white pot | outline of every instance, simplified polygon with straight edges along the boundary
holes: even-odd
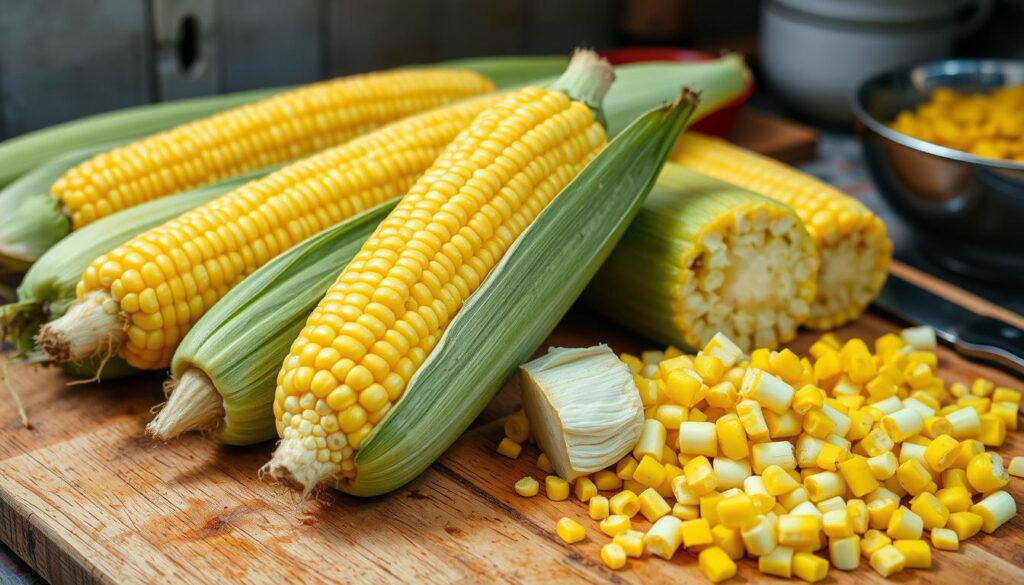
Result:
[[[873,73],[903,65],[950,57],[955,39],[976,29],[988,18],[993,0],[765,0],[761,11],[760,56],[762,69],[770,85],[787,104],[803,115],[827,123],[849,125],[854,120],[847,100],[860,82]],[[964,22],[959,18],[966,4],[974,8]]]

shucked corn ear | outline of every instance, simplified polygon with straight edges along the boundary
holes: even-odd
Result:
[[[70,231],[124,208],[272,164],[292,160],[344,142],[394,120],[455,100],[494,90],[492,81],[474,71],[437,68],[412,68],[339,78],[293,89],[207,117],[198,119],[98,154],[70,168],[48,188],[26,195],[0,193],[0,207],[12,210],[10,225],[0,228],[0,265],[10,270],[25,266]]]
[[[322,296],[322,289],[311,300],[309,289],[297,295],[290,281],[291,271],[301,271],[301,279],[323,278],[327,284],[336,280],[338,271],[349,262],[338,257],[300,265],[282,260],[267,265],[241,284],[203,317],[179,347],[172,362],[171,394],[167,403],[149,429],[156,438],[166,440],[188,430],[207,429],[216,440],[235,444],[259,442],[277,436],[272,409],[262,407],[273,403],[277,374],[294,336],[281,333],[286,324],[304,321]],[[706,112],[731,99],[745,88],[746,72],[741,60],[726,58],[712,64],[689,65],[659,64],[616,68],[617,80],[605,98],[605,112],[609,128],[624,128],[644,105],[651,107],[677,96],[682,81],[690,81],[703,88],[702,99],[711,98],[717,101],[698,107],[697,113]],[[288,252],[287,256],[306,254],[300,250],[319,245],[310,240]],[[251,338],[261,349],[260,359],[250,359]],[[246,324],[248,335],[228,335],[237,331],[237,324]],[[264,287],[249,282],[273,282]],[[271,316],[267,314],[267,307],[276,307]]]
[[[818,248],[820,261],[815,298],[807,324],[815,329],[829,329],[843,324],[859,316],[884,285],[893,246],[886,235],[885,224],[860,202],[834,188],[779,162],[732,145],[723,140],[692,132],[682,137],[672,158],[673,162],[750,190],[789,205],[797,212]]]
[[[274,420],[271,414],[275,382],[282,356],[303,327],[306,319],[337,275],[336,267],[347,265],[376,227],[398,202],[395,198],[306,240],[274,259],[231,291],[206,314],[184,339],[174,355],[168,402],[146,429],[155,439],[168,440],[186,431],[197,430],[214,432],[218,441],[230,444],[249,444],[263,441],[275,434]]]
[[[266,170],[260,170],[138,206],[117,213],[93,223],[63,239],[41,256],[22,278],[17,290],[17,302],[0,307],[0,341],[12,342],[20,354],[26,355],[35,353],[33,338],[42,324],[63,315],[75,297],[75,289],[80,277],[95,257],[106,253],[141,233],[221,196],[252,180],[266,175]],[[104,367],[104,377],[110,377],[112,368]]]
[[[281,252],[337,222],[405,192],[449,142],[496,98],[482,97],[447,106],[406,119],[289,166],[144,233],[97,259],[84,271],[76,289],[77,300],[63,317],[42,327],[38,343],[55,361],[74,361],[103,352],[112,352],[138,369],[166,368],[177,346],[192,325],[238,282]]]
[[[794,338],[797,326],[807,319],[814,294],[818,263],[814,245],[795,213],[783,204],[669,163],[663,170],[657,185],[621,242],[585,292],[585,299],[607,316],[632,329],[661,342],[687,348],[700,348],[719,330],[745,349],[773,345]]]
[[[600,149],[605,136],[586,103],[599,100],[608,71],[597,60],[578,57],[552,89],[528,88],[515,93],[482,115],[460,136],[374,234],[313,313],[281,370],[274,408],[282,440],[266,469],[274,476],[291,478],[309,490],[324,482],[355,494],[380,494],[406,483],[439,455],[466,426],[515,367],[550,330],[610,248],[647,190],[667,150],[693,108],[688,102],[647,115],[609,147],[566,189],[561,189]]]

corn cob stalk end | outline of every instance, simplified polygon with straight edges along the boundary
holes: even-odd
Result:
[[[184,433],[192,431],[215,432],[221,425],[225,415],[223,401],[214,384],[202,370],[197,368],[189,368],[180,378],[169,380],[164,389],[168,399],[154,419],[147,425],[146,433],[158,441],[169,441]]]
[[[101,354],[113,355],[126,337],[126,325],[117,302],[107,293],[92,293],[79,302],[71,306],[66,314],[42,327],[36,339],[36,343],[52,360],[60,362],[75,361]]]

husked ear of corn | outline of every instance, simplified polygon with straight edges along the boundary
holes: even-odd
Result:
[[[172,361],[173,376],[168,385],[171,389],[167,404],[150,426],[151,435],[164,441],[188,430],[207,430],[217,440],[234,444],[254,443],[276,437],[274,412],[259,405],[273,403],[278,372],[295,334],[280,333],[292,323],[303,323],[322,296],[322,292],[348,262],[340,256],[295,266],[283,258],[306,253],[299,250],[321,245],[309,240],[260,270],[233,290],[199,321],[179,347]],[[746,71],[740,60],[723,59],[710,65],[703,64],[689,76],[689,65],[657,64],[638,70],[631,66],[615,69],[623,74],[606,96],[604,110],[610,128],[623,128],[638,117],[638,107],[652,107],[677,97],[681,79],[689,79],[703,87],[702,97],[711,97],[721,102],[728,101],[745,87]],[[290,282],[292,271],[300,271],[303,279],[312,279],[314,273],[327,280],[311,299],[309,289],[297,294]],[[248,350],[255,344],[261,348],[260,359],[252,359]],[[713,104],[698,107],[694,115],[712,108]],[[633,90],[619,88],[623,81],[633,85]],[[271,315],[266,307],[276,307]],[[348,228],[337,226],[332,232]],[[254,282],[269,282],[265,287]],[[238,335],[221,334],[238,331]],[[245,335],[239,327],[247,327]]]
[[[664,343],[692,349],[702,347],[719,330],[745,349],[776,345],[795,336],[797,326],[807,319],[814,294],[818,261],[814,244],[793,210],[773,200],[669,163],[665,167],[654,189],[621,242],[585,292],[584,298],[608,317],[644,335]]]
[[[831,329],[852,320],[861,314],[878,293],[884,283],[891,258],[892,247],[883,222],[860,202],[836,189],[785,164],[735,146],[723,140],[693,132],[682,137],[672,158],[673,162],[702,173],[734,184],[791,206],[801,218],[819,251],[820,267],[817,279],[817,290],[807,325],[817,329]]]
[[[453,138],[497,98],[488,96],[461,102],[409,118],[289,166],[144,233],[112,251],[95,259],[83,274],[76,288],[77,299],[65,315],[41,328],[38,345],[55,361],[74,361],[100,353],[113,353],[140,370],[166,368],[177,346],[193,324],[236,284],[281,252],[340,221],[405,192]]]
[[[588,52],[577,52],[563,77],[550,88],[529,87],[513,93],[485,112],[456,139],[375,232],[311,314],[279,373],[273,411],[282,440],[266,470],[274,477],[291,479],[308,491],[325,482],[355,494],[383,493],[410,480],[452,442],[495,389],[494,371],[507,378],[524,349],[505,346],[495,355],[487,346],[503,346],[503,333],[476,319],[509,318],[502,326],[517,334],[550,332],[549,300],[559,315],[569,306],[565,299],[602,254],[630,213],[636,192],[603,199],[604,193],[595,193],[587,206],[580,205],[581,193],[560,192],[604,146],[605,134],[594,113],[611,80],[611,67]],[[529,314],[523,319],[523,296],[504,296],[517,285],[528,285],[541,276],[558,283],[551,300],[530,293]],[[540,254],[553,254],[554,241],[536,242],[530,234],[551,236],[554,229],[562,245],[570,237],[575,245],[543,272],[529,274]],[[693,108],[677,106],[662,132],[676,133]],[[488,374],[472,381],[455,379],[479,368],[466,363],[470,354]],[[396,456],[404,460],[383,476],[377,462]],[[614,164],[606,159],[593,170],[603,176],[609,191],[615,190],[604,170]],[[666,142],[662,134],[646,151],[650,162]],[[451,399],[461,412],[457,419],[441,418]],[[412,428],[425,423],[440,441]],[[415,441],[395,451],[391,447],[395,439]],[[620,146],[614,154],[628,159]]]
[[[28,356],[36,351],[33,339],[41,325],[64,314],[76,297],[75,290],[82,274],[89,266],[93,259],[114,249],[142,233],[227,193],[266,174],[266,170],[260,170],[121,211],[74,232],[49,249],[27,271],[17,288],[17,301],[0,307],[0,342],[10,341],[21,355]],[[109,378],[113,369],[104,367],[104,377]]]
[[[337,266],[346,266],[366,240],[397,202],[397,198],[332,227],[285,252],[244,280],[213,307],[186,336],[176,351],[171,365],[172,379],[167,387],[168,401],[146,429],[157,440],[168,440],[192,430],[212,432],[221,443],[241,445],[264,441],[275,433],[274,419],[271,415],[275,383],[282,357],[305,324],[305,320],[337,276]]]

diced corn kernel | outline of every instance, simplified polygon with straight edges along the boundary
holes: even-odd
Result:
[[[633,492],[629,490],[624,490],[610,498],[609,503],[610,510],[613,514],[620,515],[624,515],[631,518],[639,512],[640,505],[638,496]]]
[[[821,529],[821,521],[815,516],[798,515],[791,513],[779,517],[777,528],[779,544],[790,546],[798,549],[812,545],[817,542],[818,534]]]
[[[900,442],[904,441],[908,438],[918,434],[923,430],[924,424],[924,418],[919,412],[913,409],[904,407],[897,411],[886,415],[882,418],[881,423],[882,428],[885,432],[893,441]]]
[[[507,417],[504,426],[504,430],[507,438],[516,443],[520,444],[530,438],[530,430],[529,423],[524,411],[520,410]]]
[[[919,540],[896,540],[892,543],[905,557],[904,568],[927,569],[931,567],[931,548],[926,541],[918,539]]]
[[[867,507],[869,516],[869,523],[871,527],[882,530],[886,529],[891,518],[898,506],[898,503],[888,500],[875,500],[867,503]]]
[[[757,518],[746,524],[741,529],[741,535],[745,549],[750,556],[758,556],[767,554],[775,548],[777,543],[775,526],[768,516],[760,514]]]
[[[828,575],[829,563],[826,559],[809,552],[798,552],[794,554],[792,562],[792,571],[793,575],[807,582],[815,582],[823,580]]]
[[[520,444],[507,437],[502,439],[497,448],[497,452],[512,459],[516,459],[520,455],[522,448]]]
[[[682,522],[681,530],[684,546],[687,548],[711,544],[713,540],[711,533],[710,523],[707,518],[700,518]]]
[[[900,506],[892,515],[887,526],[886,534],[891,538],[895,540],[900,539],[907,539],[911,540],[920,538],[923,528],[923,521],[920,516],[904,506]]]
[[[953,485],[941,489],[936,492],[935,496],[949,512],[967,511],[972,503],[970,492],[963,485]]]
[[[699,496],[706,494],[713,490],[717,485],[717,477],[714,473],[712,465],[706,457],[702,456],[698,456],[684,464],[684,473],[688,487],[691,491]]]
[[[724,381],[710,387],[705,397],[705,400],[709,406],[726,409],[730,409],[734,407],[738,399],[738,392],[735,385],[729,381]]]
[[[630,517],[618,514],[614,514],[607,517],[599,522],[599,530],[608,536],[613,537],[623,532],[632,528]]]
[[[993,392],[995,387],[994,383],[984,378],[976,378],[973,382],[971,388],[971,393],[976,396],[983,397],[989,397]]]
[[[860,562],[860,537],[852,534],[844,537],[832,537],[829,541],[829,554],[832,566],[838,569],[848,571],[858,569]]]
[[[739,528],[730,528],[720,524],[715,526],[711,530],[712,536],[715,546],[721,547],[732,560],[738,560],[744,557],[745,550]]]
[[[963,439],[960,444],[960,451],[955,460],[951,468],[957,468],[965,471],[964,478],[966,481],[966,470],[969,462],[977,455],[985,452],[985,447],[978,439]]]
[[[993,401],[990,409],[989,414],[1001,420],[1008,431],[1016,431],[1018,427],[1019,404],[1006,401]]]
[[[574,483],[574,493],[578,500],[584,503],[597,494],[597,486],[587,477],[579,477]]]
[[[765,487],[769,494],[775,496],[779,496],[787,493],[799,486],[799,483],[781,467],[773,464],[768,466],[761,470],[761,477],[763,478]]]
[[[992,395],[992,400],[995,402],[1010,402],[1019,405],[1021,404],[1022,395],[1021,391],[1012,389],[1005,387],[996,387]]]
[[[932,480],[929,472],[920,462],[915,459],[908,459],[897,468],[896,477],[900,486],[905,490],[912,495],[916,495],[924,491],[928,485]]]
[[[768,438],[770,434],[759,403],[750,399],[746,399],[738,402],[736,406],[736,413],[744,427],[747,435],[751,440],[762,440]]]
[[[717,482],[716,488],[720,490],[726,490],[741,487],[744,480],[752,475],[750,464],[748,459],[735,460],[724,457],[716,457],[712,463]]]
[[[959,539],[956,532],[950,529],[944,528],[936,528],[931,531],[930,536],[932,545],[939,550],[956,551],[959,549]]]
[[[796,506],[804,502],[809,501],[807,495],[806,489],[801,485],[787,493],[778,497],[778,502],[788,510],[792,510]]]
[[[786,469],[795,469],[797,465],[797,461],[794,452],[793,444],[787,441],[775,441],[758,443],[752,446],[751,455],[752,468],[754,473],[759,474],[770,466],[777,466]]]
[[[976,514],[982,518],[982,532],[993,533],[998,527],[1012,519],[1016,512],[1016,504],[1013,498],[1008,492],[1000,490],[990,494],[975,505],[971,506],[970,511]]]
[[[861,553],[864,557],[869,559],[874,552],[887,545],[891,544],[892,540],[881,531],[874,529],[868,529],[865,533],[861,540]]]
[[[736,564],[723,549],[717,546],[711,546],[699,552],[698,559],[699,569],[711,583],[716,583],[732,577],[736,574],[737,568]]]
[[[652,487],[656,488],[662,484],[665,478],[665,468],[657,459],[649,455],[644,455],[635,469],[631,479],[647,487]]]
[[[854,532],[858,534],[863,534],[868,528],[868,524],[869,518],[866,504],[863,500],[857,499],[852,499],[847,501],[846,508],[847,517]]]
[[[950,435],[940,435],[931,441],[925,451],[924,457],[927,464],[930,469],[936,472],[940,472],[950,467],[956,459],[960,448],[960,443]]]
[[[598,495],[590,498],[588,505],[588,509],[589,517],[594,520],[602,520],[608,517],[610,511],[608,498]]]
[[[545,477],[545,493],[549,500],[556,501],[561,501],[567,499],[569,494],[569,483],[560,477],[553,475],[549,475]]]
[[[950,511],[936,496],[925,491],[914,498],[911,505],[911,510],[921,518],[925,529],[931,530],[935,528],[939,528],[944,527],[949,517]]]
[[[672,508],[671,514],[676,517],[682,520],[691,520],[699,517],[699,507],[696,505],[687,505],[676,502]]]
[[[985,446],[996,447],[1000,446],[1005,442],[1006,436],[1006,424],[1004,420],[995,414],[988,412],[979,416],[981,426],[977,437]]]
[[[596,472],[591,476],[594,483],[600,491],[613,491],[621,488],[623,484],[623,480],[617,476],[614,472],[607,470],[603,470]]]
[[[539,491],[539,482],[532,477],[527,476],[518,480],[515,484],[514,489],[520,496],[527,497],[531,497],[537,495]]]
[[[961,407],[945,415],[946,418],[953,427],[952,436],[959,440],[976,437],[981,429],[981,421],[978,413],[974,408],[966,407]]]
[[[841,474],[831,471],[823,471],[807,476],[804,481],[804,487],[806,488],[808,497],[812,502],[816,502],[836,496],[842,496],[846,491],[846,484]]]
[[[616,463],[616,474],[620,479],[625,480],[633,479],[633,476],[638,464],[637,460],[629,454],[627,454]]]
[[[869,463],[868,459],[860,456],[854,456],[838,464],[839,471],[846,482],[848,490],[856,497],[860,497],[877,489],[879,484]]]
[[[829,511],[837,510],[841,510],[845,512],[846,507],[846,503],[843,497],[839,496],[835,496],[835,497],[827,499],[817,503],[815,506],[823,514]]]
[[[956,533],[958,538],[961,542],[975,535],[981,530],[984,520],[980,515],[971,511],[959,512],[951,513],[946,528],[952,529]]]
[[[813,410],[804,415],[803,423],[803,430],[812,436],[822,439],[831,434],[835,427],[831,419],[820,410]]]
[[[845,508],[838,510],[832,510],[824,513],[822,521],[822,527],[826,535],[832,538],[844,538],[854,534],[853,527]]]
[[[743,459],[749,456],[749,446],[745,430],[738,417],[734,414],[730,413],[718,419],[715,423],[718,446],[722,454],[731,459]]]
[[[679,427],[678,444],[679,452],[691,455],[702,455],[713,458],[718,452],[718,441],[715,423],[707,422],[684,422]]]
[[[1007,470],[1009,474],[1014,476],[1024,478],[1024,456],[1017,456],[1012,458]]]
[[[876,428],[870,432],[861,440],[860,444],[865,450],[869,456],[876,456],[887,452],[891,452],[894,446],[894,441],[879,427]]]
[[[602,562],[611,569],[616,570],[625,566],[627,557],[624,549],[618,544],[613,542],[603,545],[600,552]]]
[[[998,454],[991,452],[984,452],[971,458],[966,468],[967,478],[971,486],[978,492],[987,493],[1000,489],[1008,483],[1010,477],[1003,466],[1002,459]]]
[[[661,517],[670,513],[672,508],[655,488],[649,488],[640,494],[639,499],[641,514],[650,521],[653,522]]]
[[[888,577],[900,571],[905,567],[906,559],[903,553],[892,544],[888,544],[876,550],[870,556],[870,566],[883,577]]]
[[[553,469],[547,456],[542,452],[538,457],[536,464],[538,468],[545,472],[549,474],[553,472]]]
[[[661,518],[653,524],[643,538],[644,548],[646,552],[665,559],[670,560],[684,540],[684,527],[686,523],[673,516],[669,515]],[[710,534],[708,541],[710,544]]]
[[[584,527],[577,522],[567,517],[563,517],[556,523],[556,533],[566,543],[571,544],[582,541],[586,535]]]
[[[662,376],[665,383],[665,392],[673,403],[686,407],[691,408],[704,399],[709,388],[702,381],[694,370],[673,370],[666,376]]]
[[[660,422],[669,431],[678,429],[681,423],[687,420],[688,412],[686,408],[675,404],[661,404],[656,407],[654,418]]]
[[[717,505],[717,512],[718,520],[723,526],[734,528],[739,527],[750,519],[755,513],[752,499],[745,493],[741,493],[731,496],[722,498]]]
[[[666,428],[661,422],[655,419],[648,419],[644,421],[639,440],[633,450],[633,455],[639,462],[646,455],[650,456],[660,461],[666,437]]]
[[[634,530],[628,530],[615,536],[612,542],[620,546],[628,557],[638,558],[642,556],[644,549],[644,533]]]
[[[725,372],[726,367],[722,361],[717,356],[702,354],[694,358],[694,364],[693,368],[700,376],[705,384],[712,385],[720,381]]]

